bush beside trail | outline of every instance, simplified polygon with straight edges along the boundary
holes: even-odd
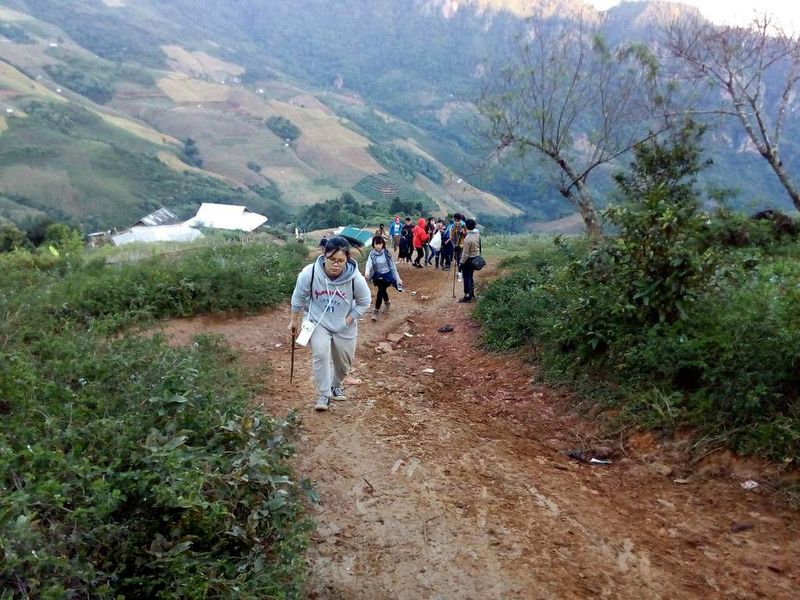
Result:
[[[796,464],[800,461],[800,249],[795,232],[776,226],[776,221],[754,221],[722,211],[705,214],[692,184],[702,164],[687,137],[639,149],[630,175],[618,177],[623,197],[605,213],[617,231],[592,248],[584,240],[539,242],[529,256],[506,261],[513,274],[490,284],[475,312],[483,323],[485,343],[495,350],[526,346],[534,351],[546,376],[573,386],[585,396],[585,401],[607,404],[627,423],[660,430],[668,434],[688,425],[698,433],[697,445],[726,445],[738,452]]]
[[[119,266],[84,260],[74,252],[32,254],[22,251],[0,255],[4,276],[0,289],[0,411],[4,423],[0,436],[0,586],[2,598],[222,598],[299,598],[306,569],[304,554],[310,526],[303,509],[304,483],[295,479],[285,460],[291,455],[292,420],[275,421],[250,404],[252,389],[232,354],[217,338],[199,337],[191,347],[173,349],[158,337],[127,334],[121,338],[107,334],[143,319],[229,309],[251,311],[283,301],[304,258],[303,249],[224,244],[192,253]]]

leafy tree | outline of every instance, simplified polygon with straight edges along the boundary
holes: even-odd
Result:
[[[190,137],[184,140],[184,149],[183,147],[184,162],[198,168],[202,168],[203,162],[196,144],[195,140]]]
[[[669,323],[687,317],[686,309],[705,288],[713,263],[713,255],[706,247],[702,233],[705,216],[701,211],[700,197],[694,187],[698,174],[705,165],[700,158],[699,142],[704,130],[690,122],[663,142],[656,137],[636,147],[630,173],[614,175],[622,196],[621,202],[608,208],[605,215],[619,230],[618,235],[606,241],[591,254],[584,277],[592,288],[602,288],[615,296],[612,302],[604,303],[604,310],[636,325],[663,322]]]
[[[24,246],[26,241],[25,234],[17,228],[14,224],[8,223],[0,223],[0,252],[8,252],[20,247]]]
[[[691,17],[673,21],[665,29],[665,47],[686,66],[685,77],[706,82],[719,91],[723,104],[716,109],[716,113],[737,119],[758,152],[771,167],[796,208],[800,209],[800,191],[784,166],[780,149],[787,111],[792,109],[800,76],[800,34],[790,33],[778,26],[773,18],[765,14],[755,18],[748,27],[732,26],[718,27],[699,17]]]
[[[490,81],[478,102],[479,110],[488,122],[488,136],[495,141],[497,157],[502,159],[509,151],[521,158],[532,153],[553,167],[558,178],[557,187],[561,195],[579,210],[590,236],[598,237],[602,231],[594,200],[587,184],[588,176],[598,167],[613,161],[653,135],[665,127],[667,123],[653,123],[653,108],[664,103],[666,96],[657,94],[657,63],[644,46],[634,45],[610,49],[603,41],[596,21],[579,16],[575,19],[551,19],[540,11],[529,22],[529,29],[512,63]]]

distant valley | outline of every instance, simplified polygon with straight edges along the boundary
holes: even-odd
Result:
[[[457,2],[411,0],[363,2],[354,0],[290,2],[245,0],[223,2],[135,0],[9,0],[0,7],[0,219],[18,223],[41,217],[72,221],[86,231],[124,226],[162,205],[187,217],[204,201],[244,204],[278,222],[291,221],[296,209],[348,193],[359,202],[389,204],[395,197],[438,213],[461,211],[503,219],[525,215],[528,221],[560,220],[572,212],[551,186],[542,165],[485,165],[487,146],[471,125],[483,67],[508,60],[513,39],[531,3],[510,0]],[[722,129],[716,134],[715,167],[708,180],[741,190],[736,202],[743,208],[787,204],[764,165],[748,154],[740,135]],[[645,7],[624,5],[608,16],[615,30],[646,28]],[[597,179],[600,190],[610,189],[608,177]],[[576,0],[571,10],[588,10]]]

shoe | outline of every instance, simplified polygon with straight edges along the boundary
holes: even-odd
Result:
[[[456,302],[463,303],[468,303],[472,301],[472,297],[468,296],[465,296],[460,299]]]
[[[331,387],[331,394],[330,398],[334,400],[341,401],[346,400],[347,398],[344,388],[340,387]]]
[[[329,411],[330,399],[328,396],[320,396],[315,405],[314,406],[315,411]]]
[[[388,300],[384,301],[384,312],[386,313],[389,311],[390,307],[390,302],[391,301]]]
[[[377,321],[378,319],[379,309],[375,308],[371,316],[371,320],[373,321]]]
[[[457,280],[458,282],[462,282],[463,280],[463,275],[460,273],[458,273]]]

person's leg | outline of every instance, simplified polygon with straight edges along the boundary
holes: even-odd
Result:
[[[462,268],[460,264],[460,261],[463,249],[458,247],[454,248],[454,258],[456,263],[458,275],[458,280],[461,281],[463,276],[462,273]]]
[[[472,298],[474,295],[474,290],[473,288],[474,282],[473,280],[474,270],[468,260],[462,267],[464,294],[465,298]]]
[[[332,380],[331,367],[332,337],[329,331],[321,326],[317,326],[314,331],[311,337],[310,344],[312,352],[312,367],[314,380],[316,385],[319,397],[329,397]]]
[[[382,299],[385,305],[387,311],[390,303],[388,293],[388,289],[391,285],[391,283],[387,281],[381,283],[379,287],[379,294],[381,294]]]
[[[439,269],[440,267],[440,261],[441,251],[435,251],[434,249],[434,257],[435,269]],[[442,262],[442,267],[443,265],[443,260]]]
[[[388,300],[387,288],[389,287],[390,283],[384,280],[377,280],[376,283],[377,291],[375,305],[375,310],[377,311],[381,308],[382,303]]]
[[[416,248],[416,257],[414,263],[414,264],[419,267],[423,266],[420,263],[423,257],[423,252],[424,252],[422,247],[418,248]]]
[[[331,355],[333,370],[330,393],[334,399],[340,400],[347,399],[342,388],[342,383],[351,370],[355,353],[357,341],[357,336],[355,335],[351,338],[344,338],[337,336],[332,337],[331,350]]]

